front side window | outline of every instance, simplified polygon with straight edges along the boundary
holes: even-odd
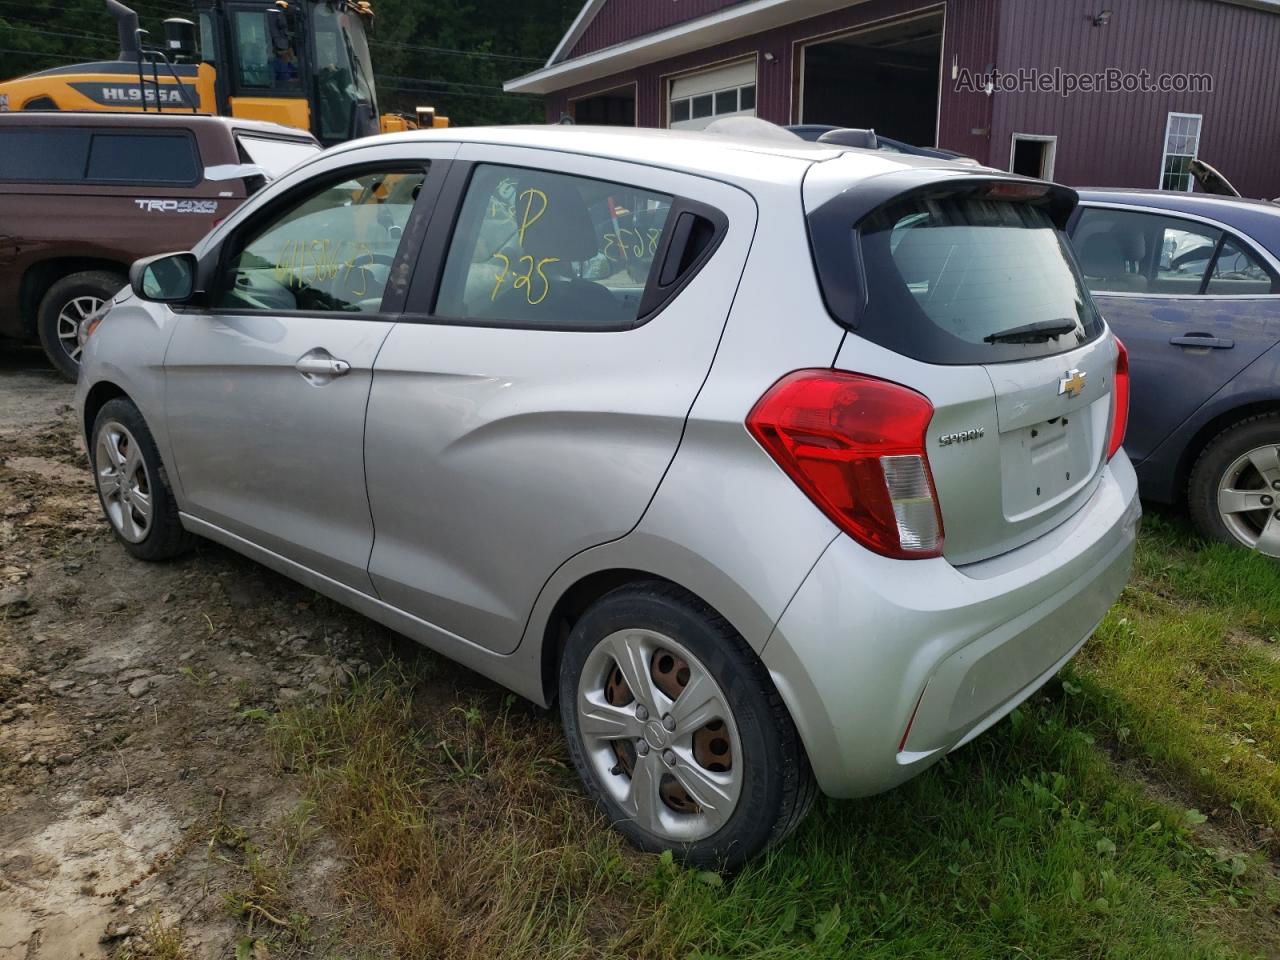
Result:
[[[213,304],[217,308],[239,311],[304,311],[378,313],[393,270],[398,269],[396,257],[402,235],[426,175],[423,169],[371,172],[332,183],[310,195],[243,240],[232,240],[231,255],[225,258]]]
[[[313,9],[313,41],[320,134],[325,141],[344,139],[351,135],[354,104],[374,102],[373,81],[368,48],[362,25],[355,14],[339,11],[329,4],[316,4]]]
[[[628,185],[525,168],[483,165],[476,170],[463,203],[446,262],[436,313],[446,318],[580,329],[619,329],[634,322],[666,228],[673,197]]]
[[[1160,189],[1187,192],[1192,190],[1193,179],[1190,172],[1190,162],[1197,157],[1202,121],[1201,115],[1170,113],[1167,120],[1160,185]]]
[[[301,78],[292,22],[288,13],[273,5],[266,10],[236,10],[233,20],[240,85],[247,87],[295,91],[301,88]]]

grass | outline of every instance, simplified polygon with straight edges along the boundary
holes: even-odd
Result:
[[[1206,546],[1194,540],[1182,519],[1165,514],[1147,515],[1134,579],[1073,668],[1082,694],[1069,712],[1072,721],[1110,740],[1124,756],[1138,760],[1151,775],[1173,784],[1280,855],[1280,612],[1280,563],[1223,545]]]
[[[1186,810],[1161,803],[1121,776],[1084,730],[1071,722],[1062,697],[1030,704],[979,741],[891,795],[858,802],[822,801],[795,839],[731,879],[679,869],[666,858],[643,857],[625,848],[585,801],[565,760],[554,718],[495,694],[479,696],[464,705],[425,700],[422,675],[385,672],[324,704],[292,709],[277,719],[273,729],[283,763],[304,775],[314,816],[339,837],[350,860],[346,889],[379,917],[380,936],[364,944],[381,956],[464,958],[642,957],[651,960],[735,957],[1232,957],[1267,953],[1279,943],[1269,914],[1280,901],[1273,881],[1257,860],[1198,837]]]

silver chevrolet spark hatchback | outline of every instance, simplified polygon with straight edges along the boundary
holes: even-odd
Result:
[[[573,763],[608,817],[643,850],[673,849],[688,863],[733,867],[789,834],[819,789],[837,798],[875,794],[908,779],[994,724],[1077,652],[1126,582],[1139,515],[1134,474],[1121,448],[1128,403],[1127,357],[1090,302],[1061,231],[1077,199],[1069,189],[970,166],[838,147],[653,131],[554,127],[448,130],[365,140],[326,152],[275,181],[188,252],[135,264],[130,286],[88,328],[78,399],[101,502],[117,537],[134,557],[162,560],[203,536],[235,549],[545,705],[558,701]]]

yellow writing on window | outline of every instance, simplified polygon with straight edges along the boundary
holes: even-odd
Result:
[[[535,188],[528,188],[519,194],[519,199],[524,201],[524,206],[518,228],[518,241],[522,247],[525,241],[526,231],[543,216],[547,209],[548,199],[544,192]],[[535,204],[540,203],[535,212]]]

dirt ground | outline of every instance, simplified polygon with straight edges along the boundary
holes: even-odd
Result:
[[[261,725],[269,709],[300,698],[317,697],[358,675],[397,645],[386,631],[213,544],[176,563],[149,565],[128,559],[101,518],[70,406],[73,389],[50,373],[37,351],[0,346],[0,960],[154,955],[142,932],[158,923],[182,925],[197,956],[230,957],[244,951],[249,922],[291,921],[227,907],[247,900],[236,891],[258,882],[254,852],[289,830],[305,834],[297,788],[275,763]],[[307,906],[311,955],[351,937],[351,918],[329,882],[339,863],[322,836],[300,845],[288,872],[292,897]]]

